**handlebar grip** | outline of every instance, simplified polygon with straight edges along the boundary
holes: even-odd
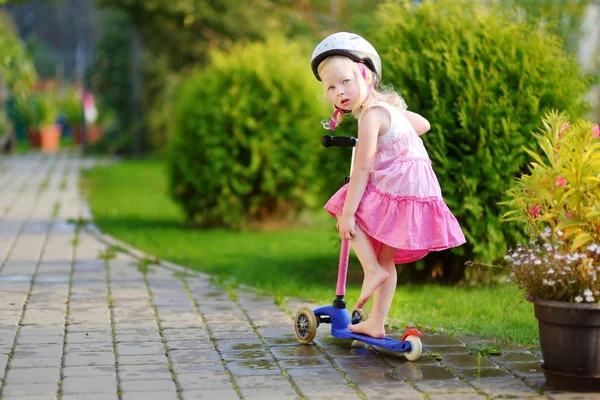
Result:
[[[353,137],[347,136],[337,136],[325,135],[321,137],[321,142],[324,147],[354,147],[357,143],[357,139]]]

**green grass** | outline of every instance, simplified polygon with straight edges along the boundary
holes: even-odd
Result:
[[[333,221],[324,211],[301,218],[294,226],[261,231],[257,230],[234,232],[223,229],[200,229],[186,226],[183,214],[169,196],[165,165],[159,161],[128,161],[113,165],[94,169],[85,174],[84,185],[88,192],[95,221],[102,230],[150,254],[215,276],[217,280],[231,284],[243,283],[257,288],[275,297],[298,297],[328,305],[335,294],[339,248]],[[532,305],[523,300],[523,296],[513,284],[507,284],[469,287],[426,285],[398,286],[389,317],[394,325],[402,325],[410,322],[449,332],[487,335],[526,345],[536,344],[538,339]],[[359,296],[362,271],[356,259],[352,256],[348,276],[347,302],[352,305]]]

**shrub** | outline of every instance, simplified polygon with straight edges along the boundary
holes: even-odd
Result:
[[[422,5],[400,5],[387,1],[378,12],[378,29],[368,36],[382,57],[384,81],[392,83],[404,97],[410,110],[424,115],[431,123],[431,131],[422,137],[430,155],[446,201],[460,223],[467,239],[467,244],[450,252],[432,254],[428,259],[429,266],[445,259],[446,277],[462,278],[464,261],[473,258],[486,262],[495,261],[506,253],[506,242],[516,242],[522,235],[514,225],[500,223],[501,210],[497,204],[513,178],[525,169],[526,159],[522,146],[528,147],[536,141],[530,133],[540,122],[542,115],[549,109],[560,108],[576,119],[586,111],[587,105],[582,99],[588,88],[589,80],[581,76],[576,61],[561,52],[561,40],[540,28],[520,22],[515,15],[489,5],[470,0],[425,1]]]
[[[230,52],[214,51],[211,55],[211,63],[205,70],[194,73],[183,82],[175,100],[174,115],[174,131],[170,141],[169,161],[172,194],[181,203],[190,220],[203,225],[222,225],[240,228],[250,222],[288,215],[314,202],[308,190],[314,161],[314,151],[319,145],[319,136],[315,134],[315,118],[323,113],[321,104],[314,99],[320,88],[306,63],[296,61],[305,57],[311,51],[298,44],[287,43],[281,38],[271,38],[266,43],[238,44],[233,46]]]

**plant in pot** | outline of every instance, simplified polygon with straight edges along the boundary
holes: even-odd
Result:
[[[511,277],[534,305],[535,315],[538,321],[544,373],[547,385],[558,389],[577,391],[600,391],[600,156],[600,127],[588,121],[579,120],[571,124],[566,114],[553,111],[546,114],[542,120],[542,126],[535,135],[540,149],[524,149],[534,159],[529,165],[529,172],[516,179],[506,193],[510,199],[502,203],[511,209],[502,216],[503,221],[515,221],[523,223],[530,240],[510,250],[505,258],[511,268]]]
[[[39,148],[41,143],[39,126],[40,128],[40,104],[37,96],[32,96],[19,98],[15,104],[16,117],[25,127],[27,134],[29,145],[32,148]]]
[[[72,130],[74,142],[77,144],[81,143],[81,131],[83,120],[83,109],[81,100],[75,90],[70,90],[63,94],[60,104],[60,109],[64,117],[67,124]]]
[[[59,148],[61,131],[57,121],[59,114],[59,109],[56,96],[53,91],[46,91],[39,95],[40,126],[41,144],[42,152],[54,152]]]

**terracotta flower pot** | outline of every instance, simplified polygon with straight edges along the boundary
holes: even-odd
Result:
[[[81,144],[82,140],[81,139],[81,128],[79,127],[74,127],[72,131],[73,133],[73,139],[75,144]]]
[[[41,148],[43,152],[52,153],[57,151],[59,147],[61,134],[60,127],[57,123],[52,125],[45,125],[41,127]]]
[[[92,145],[98,142],[102,139],[104,135],[104,131],[102,127],[103,126],[92,124],[94,125],[89,125],[87,128],[87,143],[91,145]]]
[[[572,391],[600,391],[600,304],[582,304],[533,299],[534,308],[539,327],[541,350],[544,361],[541,366],[545,376],[547,385],[556,389]]]
[[[38,127],[29,127],[28,130],[28,138],[29,146],[32,148],[39,148],[41,145],[41,140],[40,131]]]

